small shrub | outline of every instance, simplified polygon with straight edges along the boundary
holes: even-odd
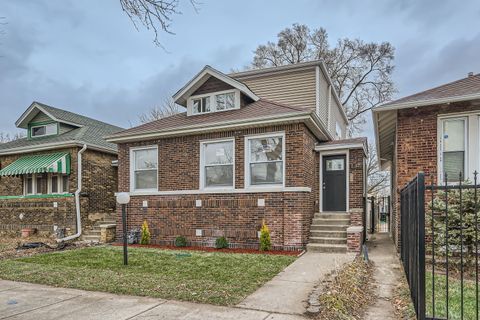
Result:
[[[262,226],[260,232],[260,251],[267,251],[271,249],[271,243],[270,232],[268,227],[265,222],[264,220],[262,223]]]
[[[141,232],[141,237],[140,244],[145,245],[146,245],[150,244],[151,236],[148,225],[146,219],[142,225]]]
[[[175,246],[178,247],[186,247],[187,245],[187,241],[185,237],[183,236],[177,236],[175,240]]]
[[[226,238],[222,236],[216,239],[215,248],[219,249],[228,248],[229,246],[229,244]]]

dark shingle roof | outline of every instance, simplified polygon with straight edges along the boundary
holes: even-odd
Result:
[[[0,145],[0,152],[20,148],[37,147],[41,147],[42,145],[59,143],[58,144],[69,142],[84,143],[115,151],[117,150],[116,144],[108,142],[103,137],[110,135],[122,130],[123,128],[87,117],[71,112],[46,105],[38,102],[34,102],[58,120],[76,124],[80,126],[79,127],[59,135],[43,137],[40,137],[33,139],[24,138],[1,144]]]
[[[260,99],[241,108],[234,110],[187,116],[186,112],[181,113],[122,131],[111,136],[111,138],[129,136],[133,136],[148,133],[155,133],[161,131],[176,130],[194,127],[203,127],[237,121],[246,121],[250,120],[254,121],[260,118],[272,118],[277,116],[309,113],[310,111],[304,108],[288,106],[263,99]]]
[[[452,82],[418,93],[393,101],[384,104],[380,107],[394,105],[406,103],[411,103],[418,102],[441,99],[452,98],[471,95],[480,94],[480,73],[475,75],[471,75],[465,78]]]

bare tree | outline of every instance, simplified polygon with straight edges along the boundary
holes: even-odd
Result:
[[[154,32],[154,41],[155,45],[162,47],[162,46],[159,40],[159,32],[165,32],[169,34],[173,34],[170,24],[171,24],[173,15],[182,13],[178,9],[180,0],[119,0],[123,11],[125,12],[132,22],[138,31],[138,23],[142,24],[145,28]],[[198,12],[198,3],[194,0],[189,0],[196,12]]]
[[[155,106],[145,113],[139,115],[139,121],[142,123],[146,123],[164,118],[180,113],[180,107],[170,98],[166,98],[163,102],[161,106]]]
[[[12,135],[6,132],[0,132],[0,143],[4,143],[20,139],[24,138],[26,136],[24,132],[17,132]]]
[[[369,144],[369,153],[367,159],[366,167],[367,181],[368,186],[367,189],[367,193],[372,195],[376,195],[389,192],[388,188],[390,183],[390,177],[389,173],[385,171],[381,171],[378,161],[376,150],[373,144]]]
[[[291,28],[284,29],[277,36],[277,41],[257,46],[251,68],[261,68],[291,64],[315,60],[323,60],[335,87],[346,110],[347,116],[350,121],[349,134],[352,135],[359,131],[365,122],[365,113],[375,106],[391,98],[395,88],[391,77],[393,72],[394,48],[389,42],[377,43],[367,43],[359,39],[339,39],[334,47],[330,47],[326,30],[322,28],[311,30],[305,25],[293,24]]]

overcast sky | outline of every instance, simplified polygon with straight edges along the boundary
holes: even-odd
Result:
[[[480,0],[451,1],[433,0],[294,1],[249,1],[201,0],[200,11],[196,13],[187,0],[181,0],[181,15],[174,16],[172,28],[176,35],[161,34],[160,39],[167,51],[155,46],[152,33],[142,29],[138,32],[121,9],[119,0],[31,0],[0,0],[0,16],[4,16],[7,24],[0,27],[5,32],[0,37],[0,131],[15,132],[14,120],[35,100],[125,127],[138,123],[138,115],[170,96],[206,64],[227,72],[232,69],[241,69],[251,61],[256,46],[274,39],[280,30],[294,23],[306,24],[311,28],[326,27],[332,44],[339,38],[347,37],[379,42],[390,41],[396,49],[394,78],[398,91],[397,98],[466,76],[469,71],[480,72]],[[363,133],[371,136],[370,122]]]

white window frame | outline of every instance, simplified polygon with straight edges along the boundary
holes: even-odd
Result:
[[[130,192],[134,193],[137,192],[141,192],[158,191],[159,177],[159,163],[158,146],[156,145],[152,145],[148,146],[134,147],[130,148],[130,168],[129,172],[130,178]],[[147,150],[151,150],[149,149],[154,149],[156,150],[157,162],[157,166],[156,170],[157,174],[157,184],[155,188],[139,189],[135,189],[135,159],[134,155],[135,151]],[[145,171],[153,171],[153,169],[149,169]]]
[[[190,96],[187,101],[187,115],[199,115],[212,113],[217,112],[222,112],[240,109],[240,90],[236,89],[225,90],[192,96]],[[221,110],[216,110],[216,96],[222,94],[226,94],[228,93],[234,93],[234,103],[235,107],[233,108]],[[197,99],[201,99],[206,97],[210,97],[210,111],[207,112],[195,113],[193,107],[193,101]]]
[[[49,173],[47,177],[47,190],[48,194],[65,194],[69,193],[67,189],[67,191],[63,191],[63,177],[69,175],[65,175],[60,173]],[[52,180],[53,176],[57,176],[57,192],[52,192]]]
[[[245,165],[244,169],[245,173],[244,179],[245,183],[245,188],[250,189],[256,189],[283,188],[285,187],[286,175],[286,145],[285,132],[274,132],[265,134],[257,135],[249,135],[245,136],[244,155],[244,161]],[[272,184],[252,185],[250,177],[250,145],[249,141],[254,139],[265,138],[274,138],[277,137],[282,137],[282,160],[283,164],[282,169],[282,184]]]
[[[200,179],[200,190],[231,190],[235,189],[235,138],[231,138],[219,139],[214,139],[204,140],[200,141],[200,171],[199,175]],[[232,186],[215,186],[207,187],[205,183],[205,154],[204,149],[205,151],[205,145],[215,143],[220,143],[222,142],[232,142],[233,156],[232,162],[233,172],[233,181]]]
[[[23,193],[25,196],[34,195],[36,194],[36,174],[28,174],[23,176],[24,188]],[[28,190],[27,185],[27,180],[28,176],[31,176],[32,178],[32,193],[28,193],[27,190]]]
[[[444,125],[445,121],[458,120],[463,120],[465,125],[464,126],[464,174],[462,182],[468,179],[471,175],[473,171],[469,167],[470,143],[469,134],[470,120],[468,114],[460,113],[461,114],[442,115],[438,117],[437,128],[437,143],[438,149],[437,160],[437,178],[440,183],[444,183],[443,161],[444,145]],[[453,181],[448,183],[454,185],[459,183],[455,181]],[[472,145],[474,143],[472,140]]]
[[[45,124],[32,126],[30,128],[30,137],[33,138],[43,137],[47,136],[56,135],[58,134],[58,124],[56,123],[49,123]],[[45,131],[46,133],[42,135],[33,135],[33,129],[35,128],[39,128],[41,127],[45,127]],[[55,126],[55,131],[56,132],[47,134],[47,127],[49,126]]]

